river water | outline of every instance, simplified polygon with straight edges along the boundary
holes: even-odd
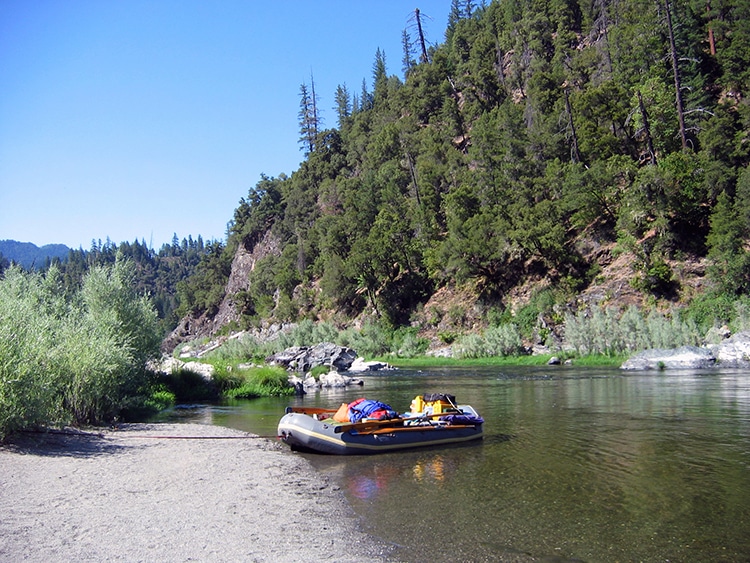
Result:
[[[486,420],[484,440],[466,445],[366,456],[341,457],[301,454],[339,483],[370,532],[398,546],[394,557],[400,561],[646,561],[723,562],[750,561],[750,373],[743,371],[704,371],[625,373],[612,368],[524,367],[401,370],[365,376],[365,387],[312,393],[303,398],[265,399],[203,409],[195,415],[214,423],[265,435],[275,435],[276,424],[287,404],[334,407],[362,396],[383,401],[404,412],[415,395],[443,391],[455,395],[460,403],[473,405]]]

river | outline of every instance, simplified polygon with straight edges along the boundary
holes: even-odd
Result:
[[[341,457],[301,454],[339,483],[370,532],[400,547],[394,556],[400,561],[585,561],[589,562],[638,561],[730,562],[750,560],[750,373],[743,371],[702,371],[627,373],[611,368],[524,367],[400,370],[364,376],[366,386],[308,394],[305,398],[263,399],[203,409],[194,416],[208,417],[210,422],[265,435],[275,435],[276,424],[287,404],[334,407],[362,396],[382,400],[400,411],[407,410],[412,397],[427,392],[446,392],[475,407],[486,420],[484,440],[466,445],[368,456]]]

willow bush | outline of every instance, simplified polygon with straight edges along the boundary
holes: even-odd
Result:
[[[467,334],[458,338],[454,346],[454,356],[458,358],[478,358],[512,356],[522,354],[524,349],[519,329],[515,324],[508,323],[489,328],[481,334]]]
[[[614,308],[586,310],[573,315],[569,313],[565,318],[565,344],[575,349],[580,355],[595,354],[613,356],[650,348],[674,348],[685,345],[698,345],[703,340],[697,324],[691,319],[683,317],[679,310],[673,310],[666,314],[653,310],[644,317],[642,312],[633,306],[621,314]]]
[[[53,315],[45,314],[42,296],[42,278],[37,274],[25,275],[18,267],[11,267],[0,282],[0,440],[14,431],[60,418],[59,385],[54,372],[48,369],[55,356],[52,352],[54,344],[53,339],[58,323]]]
[[[53,266],[46,274],[28,273],[16,267],[8,268],[0,282],[0,439],[15,431],[40,426],[51,426],[75,423],[99,423],[110,420],[125,409],[146,398],[143,394],[149,381],[145,366],[146,360],[158,354],[160,339],[156,313],[150,302],[135,291],[133,282],[134,270],[131,262],[118,258],[114,266],[93,269],[86,277],[81,290],[72,294],[63,292],[59,271]]]

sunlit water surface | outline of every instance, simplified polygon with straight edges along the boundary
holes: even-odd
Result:
[[[466,445],[377,455],[344,457],[304,454],[318,469],[336,479],[371,532],[400,547],[393,556],[400,561],[484,561],[521,560],[610,562],[615,561],[750,561],[750,373],[738,371],[624,373],[614,369],[558,367],[505,368],[402,370],[364,377],[366,386],[313,393],[303,398],[265,399],[197,409],[187,418],[272,436],[287,404],[334,407],[362,396],[379,399],[404,412],[415,395],[430,392],[446,392],[475,407],[486,420],[484,440]]]

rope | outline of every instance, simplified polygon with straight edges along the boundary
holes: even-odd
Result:
[[[157,435],[152,436],[132,435],[127,435],[118,433],[118,436],[137,439],[174,439],[197,440],[222,440],[245,439],[276,439],[278,435],[259,435],[237,436],[179,436]]]
[[[26,434],[49,434],[88,438],[110,438],[114,433],[119,437],[138,439],[175,439],[198,440],[224,440],[247,439],[276,439],[278,435],[256,435],[234,436],[181,436],[159,435],[135,435],[115,430],[112,434],[108,435],[103,433],[83,432],[77,432],[61,430],[25,430],[20,432]]]

